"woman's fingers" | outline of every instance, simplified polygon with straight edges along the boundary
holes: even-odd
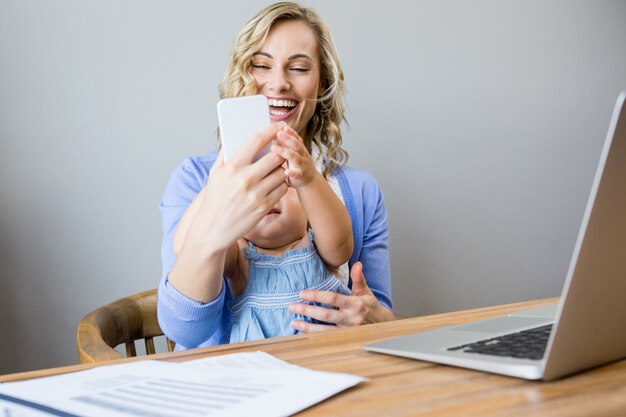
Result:
[[[343,295],[335,292],[330,291],[312,290],[303,290],[300,294],[301,299],[306,302],[314,302],[326,304],[339,308],[344,308],[350,300],[350,296]]]
[[[278,166],[273,168],[269,165],[259,167],[256,163],[246,166],[239,166],[231,162],[221,165],[218,158],[211,172],[207,185],[209,191],[205,193],[211,197],[203,200],[203,215],[209,225],[215,230],[219,229],[219,232],[229,244],[233,241],[249,232],[280,199],[287,191],[286,176],[282,167]]]
[[[250,205],[252,209],[257,209],[259,214],[265,214],[274,206],[287,191],[288,189],[285,172],[282,167],[278,167],[271,172],[267,176],[252,184],[247,192],[248,196],[245,200]]]
[[[305,302],[314,302],[328,305],[333,307],[329,307],[299,303],[293,303],[289,305],[289,311],[294,314],[298,314],[313,319],[341,326],[355,326],[369,322],[367,319],[367,314],[369,310],[368,304],[368,300],[363,300],[362,297],[344,295],[328,291],[306,290],[301,292],[300,297]]]
[[[234,157],[231,162],[237,165],[246,165],[251,164],[259,151],[267,144],[276,138],[276,134],[281,129],[280,125],[273,124],[268,127],[256,133],[240,150]]]
[[[317,324],[312,323],[301,320],[292,320],[291,325],[294,329],[298,330],[303,333],[309,333],[314,332],[327,331],[336,328],[336,326]]]
[[[305,290],[299,294],[304,303],[291,303],[288,308],[291,313],[344,327],[394,320],[394,315],[390,310],[380,304],[365,281],[362,264],[357,261],[351,269],[352,287],[352,295],[344,295],[329,291]],[[330,325],[323,325],[310,323],[304,320],[292,320],[292,327],[303,332],[310,332],[326,330],[335,327]],[[304,304],[308,302],[321,303],[332,307]]]
[[[353,295],[373,295],[373,294],[366,282],[363,272],[363,267],[361,262],[356,262],[352,267],[350,271],[350,275],[352,279],[352,291]]]
[[[251,190],[257,190],[261,195],[266,194],[273,190],[281,184],[285,182],[287,178],[285,171],[282,167],[275,168],[264,177],[254,181],[251,185]]]
[[[247,167],[246,171],[252,181],[259,181],[265,177],[274,170],[279,167],[284,163],[285,159],[279,155],[273,152],[269,152],[258,160]]]
[[[345,314],[343,311],[321,306],[311,305],[299,303],[293,303],[289,305],[289,311],[292,313],[307,317],[320,321],[333,324],[342,325],[345,318]]]
[[[273,205],[278,201],[268,195],[287,180],[284,170],[281,166],[284,162],[283,158],[276,154],[270,152],[254,162],[252,161],[258,150],[274,138],[278,127],[274,125],[259,132],[247,143],[242,148],[228,164],[223,163],[223,157],[218,159],[215,164],[218,168],[225,167],[222,177],[221,182],[234,193],[239,195],[240,199],[250,202],[254,205]]]
[[[274,206],[287,191],[289,187],[288,186],[286,182],[283,181],[275,187],[267,196],[268,200],[268,205],[270,208]]]

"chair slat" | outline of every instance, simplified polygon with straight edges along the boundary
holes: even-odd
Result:
[[[156,353],[154,341],[152,337],[147,337],[144,339],[145,341],[146,354],[154,354]]]
[[[136,340],[144,340],[147,354],[157,353],[153,337],[164,337],[158,322],[157,313],[157,289],[153,289],[122,298],[98,308],[85,316],[79,323],[77,330],[76,342],[81,363],[90,363],[122,358],[122,354],[115,349],[119,345],[124,343],[127,357],[137,356]],[[167,351],[173,351],[174,343],[167,341]]]
[[[125,341],[126,353],[126,357],[133,357],[137,356],[136,351],[135,342],[133,341],[127,341],[126,343]]]

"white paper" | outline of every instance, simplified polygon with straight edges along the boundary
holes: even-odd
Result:
[[[145,361],[101,367],[74,373],[19,382],[1,384],[0,394],[22,399],[68,413],[85,417],[95,416],[126,417],[130,416],[153,417],[238,416],[288,416],[365,380],[362,376],[314,371],[288,364],[264,353],[259,352],[255,354],[237,354],[183,363],[173,363],[154,361]],[[68,415],[51,413],[46,415]]]
[[[225,369],[231,370],[235,369],[246,370],[273,370],[280,369],[303,370],[309,370],[281,360],[264,352],[258,351],[256,352],[245,352],[211,357],[194,360],[181,363],[182,365],[194,367],[196,369],[200,367],[205,370],[214,369],[218,370]]]
[[[50,414],[36,409],[0,399],[0,417],[50,417]]]

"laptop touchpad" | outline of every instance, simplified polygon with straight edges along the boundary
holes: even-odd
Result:
[[[544,324],[548,324],[553,321],[545,318],[533,317],[518,317],[504,316],[496,318],[484,320],[464,325],[461,325],[450,328],[450,330],[471,332],[492,333],[512,332],[518,329],[537,326]]]

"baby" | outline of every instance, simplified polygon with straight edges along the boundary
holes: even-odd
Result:
[[[288,312],[288,305],[293,302],[301,302],[299,295],[302,290],[309,289],[331,291],[349,295],[351,290],[336,277],[341,266],[347,263],[353,251],[353,241],[350,218],[347,211],[324,177],[318,172],[312,158],[297,133],[287,125],[278,132],[272,151],[285,158],[289,188],[275,206],[265,214],[256,226],[239,239],[227,251],[224,263],[224,275],[234,296],[229,305],[232,317],[230,343],[288,335],[298,333],[290,326],[293,319],[312,321],[307,317],[297,316]],[[174,252],[178,255],[193,218],[199,209],[204,189],[187,209],[178,226],[174,239]]]

